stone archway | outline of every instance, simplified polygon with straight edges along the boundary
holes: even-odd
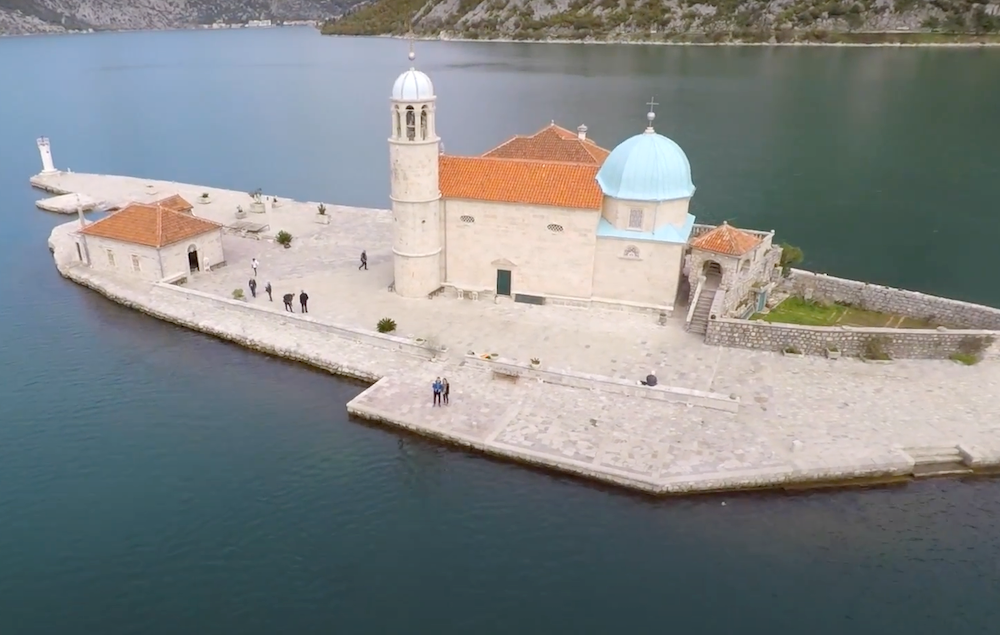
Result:
[[[197,247],[192,244],[187,248],[188,256],[188,263],[190,272],[193,273],[200,271],[200,264]]]
[[[703,265],[702,270],[702,274],[705,278],[705,288],[716,289],[721,285],[723,274],[723,268],[719,262],[712,260],[706,260]]]

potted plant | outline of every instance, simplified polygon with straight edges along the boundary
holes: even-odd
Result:
[[[803,357],[803,353],[800,349],[795,346],[787,346],[782,349],[783,356],[796,357]]]
[[[250,207],[250,213],[265,213],[266,209],[262,197],[261,191],[259,188],[250,194],[252,200]]]
[[[198,201],[199,203],[204,204],[210,203],[210,196],[208,192],[203,192],[199,198]]]
[[[827,358],[832,359],[839,359],[841,356],[841,352],[838,346],[832,343],[826,343],[825,351]]]
[[[392,319],[386,317],[379,320],[377,324],[376,328],[379,333],[386,334],[396,331],[397,326],[396,322]]]
[[[329,217],[327,214],[327,207],[321,203],[317,205],[317,211],[316,222],[323,224],[329,224]]]
[[[244,292],[241,288],[233,289],[232,295],[233,299],[243,301],[245,300],[245,296]]]
[[[538,369],[540,365],[540,359],[538,358],[533,358],[530,360],[530,364],[533,369]]]
[[[275,240],[279,244],[280,244],[286,249],[290,248],[293,238],[291,234],[284,230],[282,230],[277,233]]]
[[[247,213],[246,212],[242,207],[243,206],[237,206],[236,212],[235,215],[237,219],[241,219],[246,218]]]

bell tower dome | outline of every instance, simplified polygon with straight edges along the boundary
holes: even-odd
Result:
[[[392,88],[390,109],[391,131],[389,142],[391,177],[391,198],[394,221],[394,290],[400,296],[416,298],[425,297],[440,288],[443,278],[443,226],[441,221],[439,179],[439,139],[436,133],[434,88],[429,76],[415,69],[415,55],[411,41],[409,56],[411,67],[397,78]]]

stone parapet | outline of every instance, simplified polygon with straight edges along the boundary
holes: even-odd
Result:
[[[793,269],[788,277],[784,279],[781,288],[789,294],[820,301],[844,303],[861,309],[925,320],[951,328],[1000,330],[1000,309],[972,303],[911,291],[830,276],[797,269]]]
[[[792,347],[808,355],[823,355],[830,346],[836,347],[843,356],[862,356],[873,338],[877,338],[881,349],[894,359],[946,359],[955,354],[981,348],[985,356],[997,356],[998,331],[987,330],[905,329],[881,328],[819,327],[765,322],[760,320],[744,320],[725,318],[718,318],[709,321],[705,343],[718,346],[764,350],[779,352]]]
[[[492,371],[497,374],[512,378],[524,378],[562,386],[607,392],[627,396],[681,403],[735,413],[739,411],[740,399],[736,396],[677,387],[660,385],[649,387],[639,384],[638,380],[632,381],[610,377],[550,368],[543,368],[517,362],[513,360],[471,353],[466,355],[465,361],[468,366]]]

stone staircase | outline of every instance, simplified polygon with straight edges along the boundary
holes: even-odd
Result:
[[[707,330],[707,326],[712,304],[714,300],[717,289],[703,288],[695,307],[689,327],[689,331],[698,334],[705,334]]]
[[[971,474],[973,470],[967,465],[966,460],[957,446],[941,446],[939,447],[920,447],[906,448],[902,450],[914,460],[913,476],[917,478],[937,476]]]

